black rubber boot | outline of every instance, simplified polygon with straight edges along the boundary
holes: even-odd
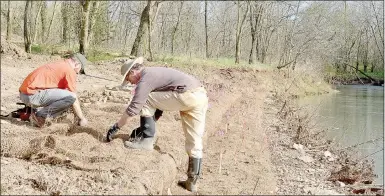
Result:
[[[197,181],[200,175],[201,169],[201,165],[202,159],[200,158],[195,158],[189,157],[189,161],[187,173],[188,179],[185,181],[180,181],[179,180],[178,185],[183,187],[188,190],[192,192],[197,192],[198,187],[197,186]]]
[[[125,147],[135,149],[140,149],[151,150],[153,149],[155,132],[155,122],[154,117],[140,117],[140,125],[139,129],[141,130],[137,133],[135,131],[136,129],[134,130],[132,134],[131,133],[131,138],[136,138],[131,141],[125,141],[124,143]],[[132,137],[133,133],[135,137]]]
[[[153,117],[140,117],[140,126],[133,130],[130,136],[130,138],[135,138],[148,137],[154,137],[155,133],[155,128],[153,129],[153,133],[147,130],[147,129],[145,126],[147,122],[149,125],[154,124],[154,128],[155,126],[155,122],[162,116],[163,112],[162,110],[157,109]],[[149,119],[143,119],[146,118],[153,118],[154,122],[150,122],[152,121]]]

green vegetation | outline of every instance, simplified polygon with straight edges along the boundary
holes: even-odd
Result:
[[[112,60],[119,57],[126,57],[126,56],[121,54],[115,53],[105,52],[98,50],[90,50],[87,54],[87,59],[92,62],[103,61]]]
[[[235,62],[234,58],[211,58],[207,59],[203,58],[186,56],[177,56],[163,55],[159,55],[154,57],[154,61],[168,64],[179,67],[190,67],[194,68],[197,67],[201,67],[208,66],[206,67],[228,68],[251,68],[255,69],[264,70],[272,69],[275,68],[271,66],[266,64],[256,63],[250,65],[246,61],[242,61],[238,64],[233,63]]]
[[[337,71],[336,68],[329,65],[325,67],[325,76],[326,80],[331,80],[331,79],[339,81],[349,82],[350,81],[357,80],[357,76],[361,79],[364,78],[368,78],[359,72],[357,72],[352,68],[348,68],[347,72]],[[384,70],[380,68],[376,69],[375,68],[373,72],[372,73],[370,69],[371,67],[370,63],[369,65],[366,72],[364,72],[364,68],[362,64],[361,65],[360,63],[358,68],[367,75],[377,80],[384,80]]]
[[[364,72],[365,74],[375,79],[380,80],[382,79],[383,81],[384,77],[384,71],[375,71],[373,72]],[[359,73],[358,73],[360,77],[365,77],[363,74]]]
[[[65,45],[59,44],[57,45],[32,45],[31,48],[31,52],[34,54],[56,55],[62,55],[66,53],[68,51],[78,51],[78,49],[77,48],[73,48],[69,49]],[[126,56],[118,53],[106,52],[100,50],[94,49],[90,49],[86,55],[88,60],[92,62],[103,61],[108,60],[112,60],[115,58],[121,57],[125,57]]]
[[[238,64],[234,64],[234,58],[211,58],[207,59],[199,57],[191,56],[182,56],[160,55],[155,55],[153,62],[148,63],[151,65],[155,65],[158,63],[169,65],[174,67],[178,67],[184,69],[199,69],[205,67],[228,68],[248,68],[262,70],[274,70],[275,66],[267,65],[269,64],[255,63],[250,65],[247,61],[242,61]],[[329,65],[325,67],[325,79],[330,82],[331,81],[338,81],[347,82],[357,80],[357,76],[360,78],[366,78],[364,75],[358,72],[356,73],[352,68],[348,68],[348,71],[346,72],[337,71],[335,67]],[[92,62],[105,61],[112,60],[116,58],[123,57],[128,57],[128,56],[115,52],[106,52],[101,50],[95,49],[90,49],[87,54],[88,60]],[[32,45],[32,53],[37,54],[64,54],[66,50],[64,45]],[[369,65],[365,73],[371,77],[377,80],[384,80],[384,73],[383,69],[379,68],[375,69],[374,72],[370,72],[371,65]],[[359,70],[363,70],[362,62],[359,66]],[[76,51],[76,48],[73,50]]]
[[[75,48],[69,48],[65,45],[61,44],[47,45],[41,45],[35,44],[31,46],[31,53],[36,54],[54,55],[62,55],[67,51],[76,51],[79,49]],[[22,47],[24,46],[19,46]]]
[[[31,53],[36,54],[49,54],[51,49],[52,48],[48,46],[38,45],[32,45],[31,48]]]

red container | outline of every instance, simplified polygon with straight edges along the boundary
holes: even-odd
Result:
[[[26,112],[22,112],[18,114],[20,114],[20,119],[24,121],[28,121],[30,116],[30,114]]]

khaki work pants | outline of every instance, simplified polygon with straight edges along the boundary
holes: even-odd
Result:
[[[146,103],[141,111],[141,116],[149,117],[154,115],[156,108],[165,111],[180,111],[181,120],[185,136],[185,148],[187,153],[189,157],[198,158],[202,158],[203,143],[202,138],[204,133],[205,127],[205,121],[206,113],[208,106],[208,99],[206,91],[203,87],[199,87],[182,93],[178,93],[173,91],[161,92],[152,92],[150,93]]]

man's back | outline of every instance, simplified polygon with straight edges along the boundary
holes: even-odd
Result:
[[[42,89],[50,89],[52,88],[67,89],[73,92],[76,90],[76,73],[66,60],[62,60],[51,63],[46,64],[36,69],[27,76],[20,87],[19,91],[25,94],[34,94],[37,90]]]
[[[177,70],[171,68],[159,67],[146,67],[143,71],[141,80],[138,85],[142,82],[144,82],[152,87],[152,91],[174,91],[183,92],[187,90],[193,89],[201,86],[201,82],[194,77],[190,75]]]

